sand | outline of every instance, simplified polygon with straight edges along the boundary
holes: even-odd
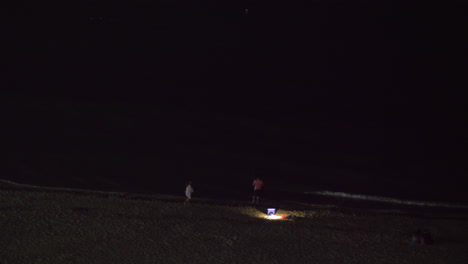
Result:
[[[314,206],[291,206],[290,211],[284,203],[278,214],[297,216],[295,220],[264,220],[266,206],[252,206],[247,202],[229,203],[196,199],[191,206],[183,207],[183,197],[138,199],[127,195],[101,195],[81,193],[21,190],[0,190],[0,264],[67,263],[99,264],[110,263],[237,263],[241,264],[256,263],[396,263],[468,263],[468,213],[427,213],[414,215],[399,211],[359,210],[340,210],[334,207]],[[428,228],[434,236],[435,245],[411,245],[410,234],[418,228]],[[304,211],[311,211],[306,217]]]

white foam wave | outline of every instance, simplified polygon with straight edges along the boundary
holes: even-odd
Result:
[[[453,208],[468,209],[468,205],[454,204],[443,203],[437,202],[421,201],[417,201],[405,200],[387,197],[373,196],[369,195],[357,194],[346,193],[342,192],[324,191],[314,191],[312,192],[304,192],[307,194],[313,194],[318,195],[338,197],[350,199],[354,199],[380,202],[397,204],[418,206],[431,207],[438,207]]]
[[[99,191],[80,189],[69,188],[49,187],[39,186],[33,185],[16,183],[11,181],[5,180],[0,179],[0,183],[3,183],[11,186],[15,186],[21,188],[25,188],[41,190],[56,191],[69,191],[83,193],[105,194],[120,195],[126,194],[123,192],[111,192]]]

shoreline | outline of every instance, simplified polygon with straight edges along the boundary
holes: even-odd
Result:
[[[330,196],[324,196],[319,194],[293,193],[282,192],[275,197],[263,198],[259,205],[251,204],[249,196],[244,196],[238,195],[229,199],[224,195],[220,196],[212,193],[199,197],[195,195],[193,201],[199,203],[216,205],[243,206],[273,207],[303,210],[322,208],[345,212],[378,212],[414,215],[430,213],[441,214],[461,214],[468,213],[468,208],[462,207],[423,206],[416,204],[397,204],[380,201],[352,199],[348,197]],[[120,192],[54,187],[45,187],[33,185],[21,184],[10,181],[0,179],[0,191],[50,192],[55,193],[65,193],[103,197],[115,197],[139,200],[154,200],[172,202],[183,202],[185,198],[182,192],[178,195],[173,193],[160,193],[154,192],[150,193],[140,192]]]

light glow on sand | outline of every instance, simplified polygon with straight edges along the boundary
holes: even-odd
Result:
[[[280,215],[275,215],[271,214],[273,215],[266,215],[265,218],[271,220],[275,220],[284,219],[284,217]]]

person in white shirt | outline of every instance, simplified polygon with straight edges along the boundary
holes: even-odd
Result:
[[[184,202],[184,205],[186,205],[190,203],[192,196],[192,192],[193,194],[194,190],[191,184],[193,183],[190,181],[189,181],[186,186],[185,194],[187,198]]]

